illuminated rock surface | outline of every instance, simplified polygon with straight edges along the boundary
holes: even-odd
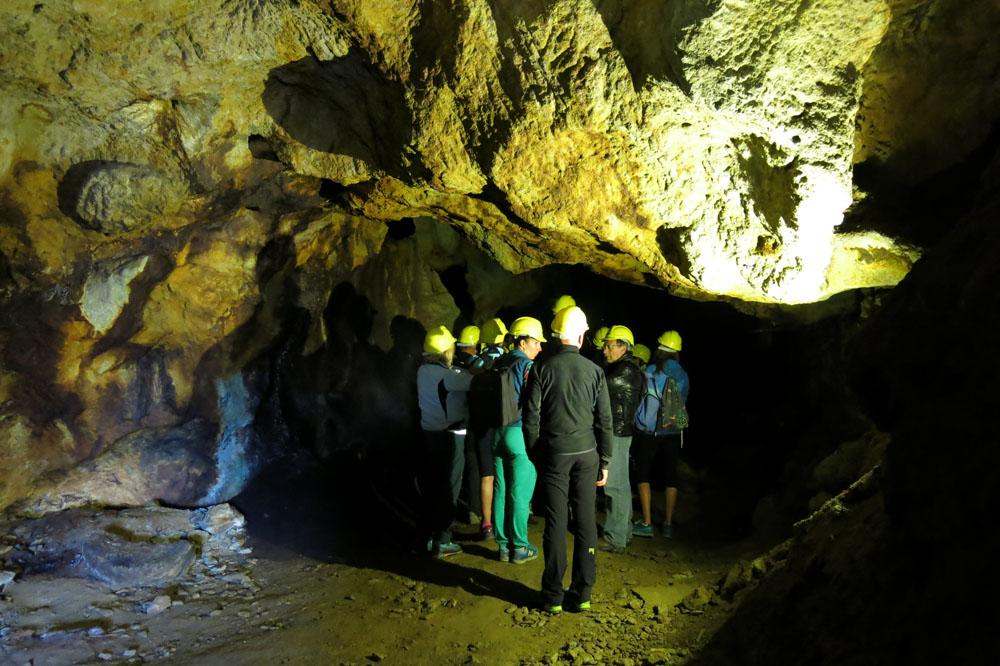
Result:
[[[127,503],[164,499],[162,486],[140,478],[116,489],[95,487],[101,461],[142,441],[153,446],[163,431],[207,423],[185,442],[199,474],[185,480],[183,504],[220,503],[239,491],[253,471],[261,437],[253,418],[276,407],[268,387],[283,373],[299,377],[308,363],[334,357],[332,341],[371,338],[386,350],[407,319],[427,326],[453,319],[458,310],[440,273],[451,265],[465,265],[479,316],[490,316],[511,292],[526,302],[539,291],[526,271],[553,264],[584,264],[601,275],[698,299],[739,299],[747,311],[818,301],[843,290],[894,285],[906,275],[921,250],[875,223],[837,231],[853,198],[852,169],[856,161],[880,165],[886,178],[912,184],[962,160],[981,143],[997,114],[998,10],[994,2],[787,1],[657,2],[448,3],[251,0],[37,3],[15,0],[0,10],[0,93],[0,346],[1,507],[23,497],[119,498]],[[330,331],[323,314],[334,286],[348,282],[374,306],[371,331]],[[314,404],[294,407],[304,414],[324,405],[352,405],[333,378],[314,379]],[[388,243],[386,225],[420,217],[412,236]],[[41,478],[90,458],[95,476]],[[279,348],[303,357],[301,364],[280,362]],[[145,461],[166,471],[171,461]],[[317,418],[317,431],[336,427]]]

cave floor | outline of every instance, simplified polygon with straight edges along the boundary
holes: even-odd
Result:
[[[591,612],[548,615],[537,607],[542,558],[518,565],[498,561],[494,542],[478,540],[476,525],[456,524],[456,537],[466,552],[441,562],[412,552],[413,540],[399,501],[364,503],[362,512],[344,512],[343,495],[318,499],[316,484],[275,484],[265,478],[234,504],[245,513],[252,556],[245,571],[223,571],[186,577],[166,587],[115,589],[84,579],[31,577],[8,584],[0,608],[4,637],[0,663],[43,665],[114,663],[230,664],[498,664],[607,664],[612,665],[683,664],[696,657],[735,609],[741,594],[732,603],[718,597],[719,582],[735,563],[760,555],[762,547],[725,541],[710,524],[677,524],[675,539],[635,537],[625,553],[598,555],[598,577]],[[540,545],[543,520],[534,517],[529,530],[531,542]],[[696,591],[700,603],[677,604]]]
[[[683,612],[675,606],[699,586],[714,587],[740,553],[738,545],[719,548],[682,537],[671,540],[635,538],[625,554],[600,554],[592,611],[549,616],[536,608],[542,558],[520,565],[498,562],[492,542],[464,541],[465,553],[440,562],[377,541],[371,550],[362,543],[321,555],[252,537],[256,560],[252,568],[253,585],[228,579],[183,580],[164,588],[113,590],[99,583],[79,579],[31,578],[8,585],[3,619],[8,625],[4,664],[164,663],[183,664],[591,664],[682,664],[709,640],[734,607],[718,599],[699,612]],[[541,520],[529,530],[534,543],[541,542]]]

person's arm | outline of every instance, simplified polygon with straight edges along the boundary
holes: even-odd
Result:
[[[613,427],[608,390],[604,373],[600,371],[598,375],[597,398],[594,408],[594,428],[597,447],[601,462],[601,469],[605,471],[608,469],[613,452]]]
[[[687,373],[682,371],[682,382],[679,382],[679,387],[681,391],[684,402],[686,403],[688,399],[690,387],[690,382]]]
[[[530,453],[539,437],[540,429],[540,413],[541,389],[535,366],[532,366],[523,390],[525,391],[522,412],[522,431],[524,436],[526,450]]]
[[[453,367],[450,372],[445,373],[443,381],[446,390],[450,392],[454,391],[461,392],[467,392],[470,388],[473,374],[466,370],[461,368],[455,368]]]

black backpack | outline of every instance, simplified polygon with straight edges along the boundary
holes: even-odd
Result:
[[[496,428],[513,424],[520,418],[521,412],[517,397],[513,374],[509,368],[520,359],[512,354],[506,354],[496,360],[487,371],[473,377],[468,395],[469,425],[476,433],[482,433],[491,428]]]

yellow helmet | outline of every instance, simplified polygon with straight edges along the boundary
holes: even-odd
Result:
[[[480,332],[480,342],[487,344],[502,344],[507,333],[507,329],[503,322],[498,317],[485,322]]]
[[[562,309],[576,305],[575,299],[567,294],[559,297],[556,301],[552,311],[554,315]]]
[[[480,330],[478,326],[471,325],[463,328],[458,338],[457,343],[460,346],[475,346],[479,343],[480,337]]]
[[[622,325],[615,325],[610,328],[605,337],[605,340],[620,340],[628,342],[630,346],[634,345],[634,338],[630,329]]]
[[[433,354],[436,353],[442,353],[448,350],[457,341],[452,334],[445,326],[441,325],[429,330],[426,335],[423,348],[425,353]]]
[[[645,363],[649,363],[651,356],[651,350],[647,346],[640,343],[641,344],[635,344],[632,350],[633,356],[640,359]]]
[[[554,334],[563,338],[572,338],[578,335],[585,333],[589,327],[584,312],[578,306],[569,306],[557,312],[552,322],[551,327]]]
[[[681,335],[676,330],[670,330],[663,333],[657,340],[658,344],[670,351],[681,351],[682,345]]]
[[[509,333],[516,338],[524,336],[533,338],[541,342],[546,342],[546,340],[542,335],[542,326],[539,320],[531,317],[521,317],[513,321]]]
[[[595,333],[592,339],[594,346],[599,348],[603,346],[603,343],[608,333],[609,329],[607,326],[601,326]]]

